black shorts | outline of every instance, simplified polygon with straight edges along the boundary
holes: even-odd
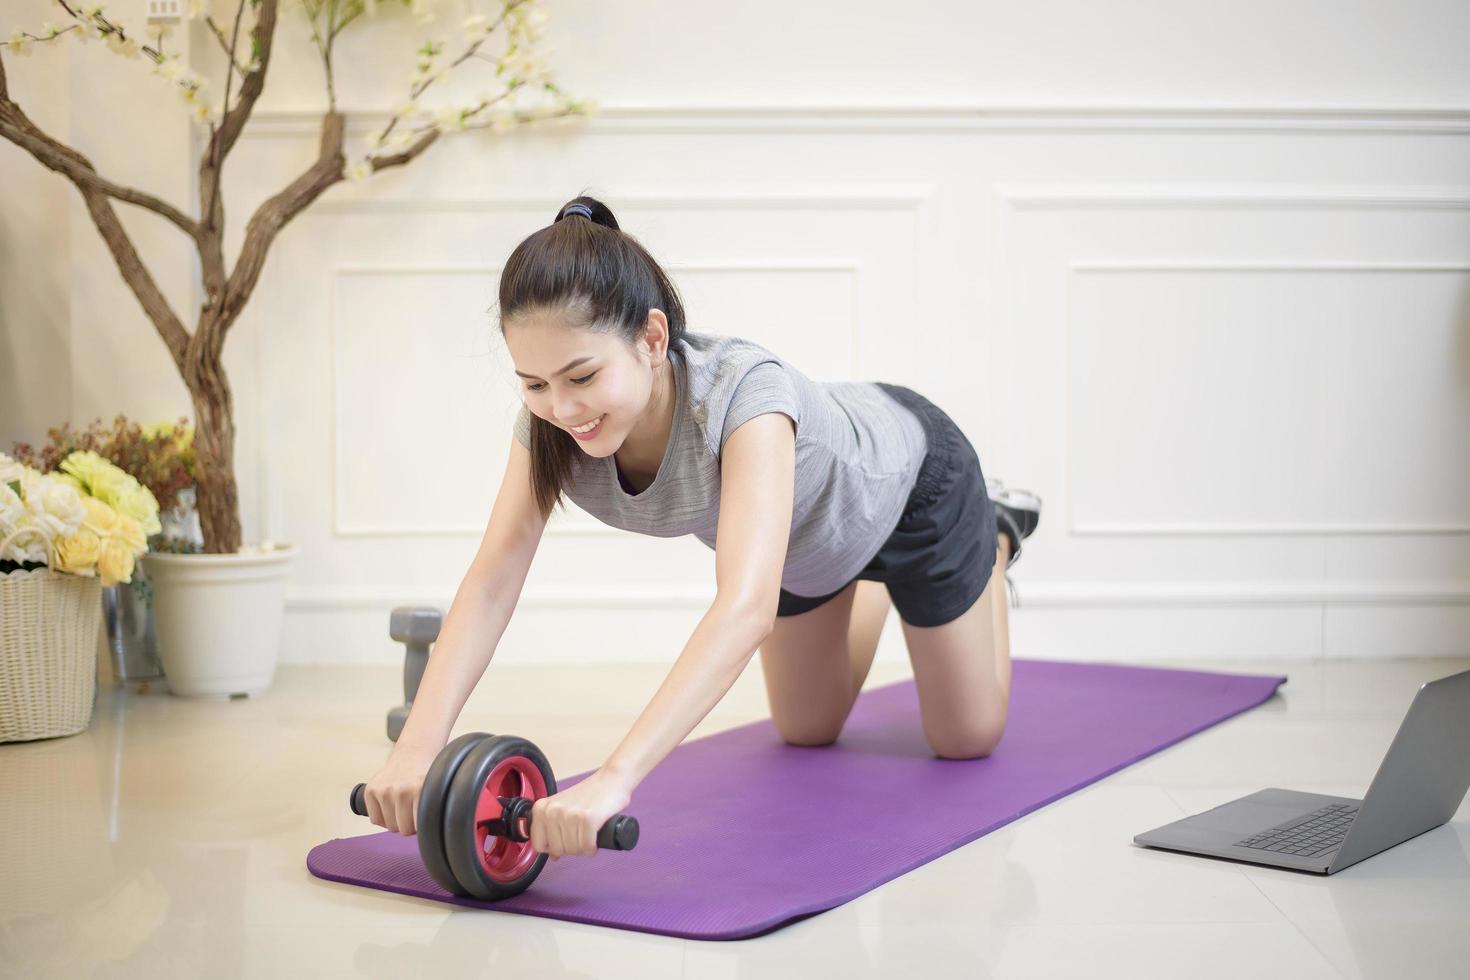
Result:
[[[855,579],[884,582],[901,619],[912,626],[929,627],[946,624],[967,611],[986,589],[997,559],[998,531],[994,505],[988,496],[978,455],[959,427],[939,408],[909,388],[877,382],[884,392],[917,415],[927,436],[928,449],[896,528]],[[777,616],[789,616],[807,612],[835,598],[843,589],[821,597],[799,596],[781,589]]]

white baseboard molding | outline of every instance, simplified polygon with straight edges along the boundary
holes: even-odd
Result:
[[[1122,585],[1019,583],[1020,607],[1008,609],[1012,656],[1092,662],[1171,662],[1204,658],[1313,660],[1326,658],[1470,657],[1470,589],[1463,581],[1411,583],[1138,583]],[[496,662],[569,664],[633,662],[674,663],[714,595],[709,589],[643,590],[586,589],[552,595],[526,591],[495,652]],[[451,595],[392,593],[377,589],[296,590],[289,594],[282,659],[288,663],[399,663],[403,649],[387,636],[388,615],[394,606],[424,604],[447,610]],[[885,661],[906,659],[902,625],[891,611],[876,658]]]

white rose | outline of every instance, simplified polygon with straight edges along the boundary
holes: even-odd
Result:
[[[22,543],[18,540],[8,545],[2,545],[6,538],[20,530],[28,515],[25,505],[18,494],[13,490],[8,482],[0,481],[0,560],[25,560],[18,557]]]
[[[22,482],[22,492],[34,526],[49,540],[74,534],[86,517],[86,512],[80,492],[71,483],[32,471],[28,472]]]

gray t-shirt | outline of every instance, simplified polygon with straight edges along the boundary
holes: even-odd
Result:
[[[897,525],[925,454],[926,437],[918,418],[871,382],[815,382],[760,345],[742,338],[685,331],[683,349],[669,349],[676,389],[674,420],[665,454],[653,483],[637,494],[620,477],[614,457],[581,456],[564,491],[574,503],[607,525],[659,537],[694,535],[711,548],[716,546],[721,481],[720,460],[726,439],[743,423],[763,413],[784,413],[796,423],[793,517],[781,586],[796,595],[821,596],[840,590],[868,563]],[[523,404],[515,422],[515,437],[529,448],[531,413]]]

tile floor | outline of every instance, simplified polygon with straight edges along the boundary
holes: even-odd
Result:
[[[1449,824],[1328,878],[1135,848],[1133,834],[1269,785],[1361,797],[1419,684],[1470,667],[1468,660],[1198,661],[1165,665],[1290,675],[1277,698],[1029,815],[836,909],[750,941],[699,942],[449,906],[315,879],[305,869],[305,854],[317,842],[376,830],[344,805],[350,785],[371,775],[387,753],[382,721],[401,681],[397,667],[286,667],[267,696],[242,702],[202,702],[114,689],[102,690],[91,728],[74,737],[0,746],[0,976],[143,977],[430,976],[708,978],[811,976],[1018,977],[1465,977],[1470,972],[1470,802]],[[568,775],[599,765],[664,676],[660,666],[558,668],[493,664],[456,727],[526,734]],[[693,737],[766,716],[758,659]],[[879,662],[868,685],[907,678],[907,664]]]

